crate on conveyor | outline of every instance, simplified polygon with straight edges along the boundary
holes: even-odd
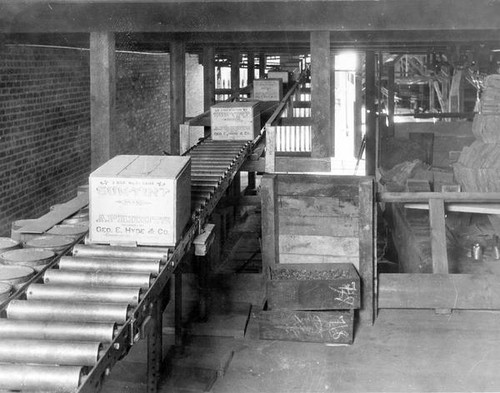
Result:
[[[190,156],[161,156],[121,155],[113,158],[92,173],[89,179],[89,195],[90,217],[89,239],[91,243],[106,244],[121,244],[163,246],[175,246],[189,220],[191,213],[191,187]]]

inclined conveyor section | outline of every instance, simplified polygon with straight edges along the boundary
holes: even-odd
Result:
[[[259,138],[254,141],[217,141],[203,139],[184,154],[191,156],[192,214],[190,222],[176,247],[132,247],[89,244],[87,236],[80,236],[68,247],[57,254],[53,260],[0,305],[0,390],[59,392],[96,392],[116,362],[125,356],[134,343],[143,338],[148,339],[148,391],[156,392],[161,363],[161,316],[168,302],[169,290],[168,281],[223,196]]]

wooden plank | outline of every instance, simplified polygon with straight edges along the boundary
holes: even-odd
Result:
[[[311,141],[311,157],[329,157],[330,153],[331,141],[333,132],[331,114],[331,77],[330,73],[331,65],[330,42],[330,32],[326,31],[313,31],[310,33],[311,41],[311,66],[314,70],[311,76],[311,116],[312,120]]]
[[[346,309],[356,309],[360,307],[360,282],[358,274],[352,264],[295,264],[289,265],[281,264],[271,272],[271,279],[267,283],[267,290],[268,310],[286,309],[291,310],[323,310]]]
[[[279,218],[277,213],[277,192],[276,187],[277,179],[277,175],[264,175],[261,180],[262,215],[262,254],[263,268],[265,272],[269,272],[269,267],[274,267],[279,261],[279,252],[278,248],[279,240]]]
[[[281,118],[279,124],[281,126],[311,126],[312,124],[312,119],[308,117],[290,117],[286,118]]]
[[[471,309],[500,310],[500,282],[495,275],[465,274],[379,274],[379,308],[426,308]]]
[[[394,202],[398,203],[405,202],[426,202],[431,198],[444,200],[446,202],[470,202],[474,203],[491,202],[500,202],[500,192],[424,192],[420,193],[396,192],[377,193],[377,202]]]
[[[353,218],[358,216],[359,210],[356,201],[350,200],[346,198],[330,197],[320,197],[292,196],[280,195],[278,198],[280,214],[294,216],[302,215],[300,216],[323,217],[349,217]]]
[[[285,176],[280,176],[278,180],[278,191],[279,195],[309,196],[317,197],[337,197],[353,202],[357,205],[358,183],[360,178],[343,176],[301,175],[289,175]]]
[[[340,237],[318,236],[294,235],[279,235],[279,253],[313,255],[325,255],[348,256],[359,256],[359,241],[357,237]]]
[[[261,158],[256,161],[246,161],[243,165],[242,170],[247,171],[264,172],[273,173],[274,171],[279,172],[299,172],[303,173],[312,172],[329,172],[331,169],[331,158],[292,157],[280,156],[275,157],[275,168],[272,172],[266,169],[267,156],[270,154],[269,142],[266,152],[266,158]]]
[[[359,273],[361,277],[362,285],[362,304],[359,316],[361,324],[373,324],[375,319],[376,305],[376,296],[375,292],[377,287],[375,282],[377,277],[376,273],[375,240],[376,216],[374,213],[374,202],[373,198],[374,190],[374,186],[373,179],[365,179],[360,182],[359,190]]]
[[[265,125],[266,144],[265,169],[266,173],[274,173],[276,166],[276,142],[277,144],[276,137],[277,139],[276,132],[276,126]]]
[[[445,211],[450,212],[463,212],[468,213],[491,214],[500,214],[500,203],[446,203],[445,206]],[[429,204],[425,203],[409,203],[404,205],[404,208],[410,209],[429,210]]]
[[[448,262],[446,232],[444,203],[442,199],[429,199],[429,217],[431,233],[431,244],[433,267],[433,273],[448,273],[449,271]]]
[[[358,221],[357,217],[345,217],[341,216],[333,217],[309,216],[293,216],[282,211],[280,211],[279,219],[280,223],[280,234],[287,235],[302,235],[325,236],[334,236],[357,237],[358,233]]]
[[[262,311],[259,315],[259,338],[264,339],[292,341],[351,344],[353,339],[353,320],[354,313],[351,311],[306,311],[284,310],[277,310],[275,311]]]
[[[172,155],[176,155],[180,154],[180,124],[184,123],[185,113],[185,43],[181,41],[170,42],[170,140],[169,153]]]
[[[280,264],[337,264],[350,263],[354,265],[358,270],[359,266],[359,256],[344,256],[322,255],[310,255],[292,254],[280,253]]]
[[[110,159],[110,144],[113,127],[115,120],[116,88],[115,45],[115,38],[113,32],[90,32],[90,94],[91,116],[91,170],[96,169]]]
[[[68,202],[59,205],[55,208],[37,219],[32,220],[26,225],[22,227],[17,231],[20,233],[33,233],[40,234],[45,232],[54,226],[83,208],[88,205],[89,201],[88,193],[82,193]]]

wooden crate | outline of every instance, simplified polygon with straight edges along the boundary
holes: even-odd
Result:
[[[328,343],[337,344],[351,344],[353,340],[353,332],[354,310],[317,311],[274,310],[276,311],[263,311],[258,315],[259,323],[259,335],[260,339],[292,341]]]
[[[244,102],[225,102],[214,105],[210,108],[211,118],[211,134],[213,140],[252,140],[259,135],[261,128],[261,109],[258,101],[248,101]]]
[[[191,193],[190,158],[178,156],[155,156],[121,155],[115,157],[90,174],[89,180],[90,196],[89,206],[90,214],[90,239],[91,243],[114,244],[128,244],[162,246],[175,246],[190,218],[191,210]]]
[[[331,264],[327,263],[308,263],[306,264],[280,264],[271,269],[270,278],[267,282],[267,298],[269,310],[323,310],[356,309],[360,307],[360,277],[352,264],[348,263]]]
[[[283,94],[283,83],[282,79],[258,79],[253,81],[253,98],[257,100],[264,101],[281,101]]]

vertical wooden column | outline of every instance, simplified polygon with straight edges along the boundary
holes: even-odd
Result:
[[[240,69],[239,71],[240,63],[240,55],[239,51],[232,51],[231,56],[231,89],[234,94],[239,89]]]
[[[361,294],[362,292],[362,300],[361,309],[359,315],[361,324],[373,324],[376,316],[377,304],[376,305],[377,277],[375,252],[375,237],[376,219],[374,211],[374,184],[372,178],[366,178],[366,180],[362,180],[359,185],[359,272],[362,282]]]
[[[334,157],[335,155],[335,131],[336,133],[335,124],[335,74],[336,76],[335,69],[335,59],[336,53],[331,51],[330,56],[330,126],[331,130],[330,147],[329,146],[330,152],[329,156]]]
[[[447,250],[445,216],[444,199],[430,198],[429,203],[429,215],[431,234],[431,247],[432,255],[433,273],[449,274],[449,270]]]
[[[215,104],[215,46],[204,46],[203,51],[204,92],[204,111],[208,111],[211,106]]]
[[[331,67],[330,44],[330,34],[327,30],[326,31],[311,32],[311,115],[312,119],[311,152],[312,157],[329,157],[330,151],[332,130],[331,111]]]
[[[279,206],[278,202],[277,175],[269,175],[267,174],[262,177],[261,182],[262,221],[262,255],[263,269],[265,277],[269,279],[269,269],[272,268],[279,263],[279,214],[278,210]]]
[[[110,142],[115,115],[116,72],[115,65],[115,42],[114,33],[110,32],[90,32],[90,84],[91,106],[91,169],[94,170],[110,159]]]
[[[362,147],[362,114],[363,101],[362,84],[362,74],[361,57],[358,53],[357,57],[357,61],[355,77],[355,92],[354,115],[354,152],[353,150],[354,157],[358,157]]]
[[[376,59],[374,51],[366,51],[365,58],[365,78],[366,82],[365,97],[365,105],[366,115],[365,119],[366,139],[366,175],[375,176],[377,157],[377,135],[376,94],[375,78],[376,76]]]
[[[264,53],[260,53],[259,56],[259,77],[260,79],[264,79],[265,75],[267,58],[265,54]]]
[[[171,118],[170,123],[170,154],[175,155],[180,155],[180,125],[184,122],[185,116],[185,44],[181,41],[172,41],[170,45],[170,102],[171,106],[170,111]]]
[[[248,52],[247,57],[248,57],[247,72],[248,76],[247,79],[247,83],[248,85],[252,83],[253,83],[255,75],[255,56],[253,52]]]
[[[395,133],[394,121],[395,103],[395,70],[394,61],[390,61],[387,66],[388,76],[388,87],[387,85],[388,91],[388,136],[393,137]]]

